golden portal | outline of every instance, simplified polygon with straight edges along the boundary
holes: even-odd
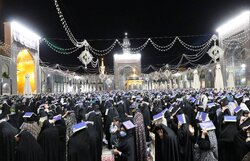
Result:
[[[36,89],[35,88],[35,63],[33,58],[29,51],[26,49],[19,51],[17,58],[17,90],[18,94],[23,94],[24,90],[25,79],[25,75],[28,74],[30,77],[30,81],[32,92],[33,94]]]

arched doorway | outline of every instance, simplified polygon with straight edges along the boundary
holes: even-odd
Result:
[[[247,63],[246,59],[246,55],[245,51],[240,42],[236,41],[231,41],[228,47],[225,51],[225,57],[224,57],[226,64],[226,73],[225,77],[227,81],[229,75],[228,75],[230,70],[233,70],[235,79],[235,84],[237,87],[242,86],[246,86],[246,81],[242,81],[245,77],[246,79],[246,71],[245,69],[243,70],[241,65]]]
[[[29,51],[26,49],[24,49],[19,52],[17,56],[17,93],[19,94],[23,94],[24,90],[25,79],[25,75],[28,74],[30,77],[30,81],[32,92],[32,93],[36,90],[35,83],[35,63],[33,58]]]
[[[120,66],[118,69],[118,75],[119,73],[118,77],[119,89],[123,90],[126,89],[126,82],[130,75],[131,76],[133,74],[133,70],[135,70],[137,72],[136,75],[138,72],[138,68],[136,66],[128,65],[123,65],[125,66]]]

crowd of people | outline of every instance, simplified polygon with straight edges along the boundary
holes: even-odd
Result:
[[[102,148],[106,147],[111,150],[115,161],[147,161],[151,160],[160,161],[250,161],[250,96],[249,89],[242,89],[223,91],[213,89],[189,90],[143,91],[116,91],[70,94],[46,94],[35,95],[31,98],[15,95],[1,97],[2,111],[0,115],[0,161],[97,161],[102,161]]]

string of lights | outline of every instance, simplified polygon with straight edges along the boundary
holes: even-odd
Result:
[[[82,65],[78,66],[66,66],[58,64],[52,65],[50,63],[46,62],[43,62],[40,58],[40,64],[44,66],[54,68],[54,69],[61,68],[65,70],[76,71],[80,69],[80,68],[84,69],[86,68]],[[95,68],[98,66],[99,66],[99,60],[97,59],[96,61],[92,60],[91,63],[92,67]]]
[[[101,50],[99,50],[94,48],[90,45],[89,44],[89,49],[91,49],[91,50],[96,52],[103,53],[107,52],[114,48],[117,42],[120,42],[116,39],[108,48]]]
[[[201,66],[203,68],[208,66],[213,62],[212,58],[211,60],[205,63],[201,64],[194,63],[190,62],[188,62],[189,64],[196,68],[199,66]]]
[[[98,58],[95,62],[92,58],[91,64],[93,68],[97,68],[95,67],[99,66],[99,62]]]
[[[64,48],[62,48],[57,46],[50,42],[46,39],[44,39],[42,40],[46,42],[45,43],[50,45],[55,49],[59,51],[69,51],[74,50],[78,47]]]
[[[168,47],[173,46],[178,39],[178,37],[175,37],[174,39],[170,44],[163,46],[158,45],[154,42],[153,41],[150,37],[149,39],[150,41],[153,46],[158,48],[161,49],[170,48]]]
[[[235,47],[235,45],[236,43],[242,46],[244,46],[249,40],[249,36],[250,28],[249,28],[244,31],[237,34],[224,39],[221,43],[224,47],[230,50],[234,49]]]
[[[63,71],[64,70],[65,71],[75,72],[82,68],[83,68],[83,66],[79,66],[73,69],[71,66],[71,69],[62,67],[63,66],[58,66],[58,70],[59,69]],[[65,69],[63,69],[63,68],[64,68]]]
[[[222,43],[226,48],[231,50],[235,48],[235,44],[239,44],[240,46],[244,46],[249,40],[249,36],[248,36],[244,39],[242,39],[238,41],[237,40],[233,40],[229,43]]]
[[[203,50],[203,47],[207,45],[210,41],[211,39],[207,42],[201,45],[196,46],[190,45],[181,40],[180,38],[176,36],[173,41],[170,44],[163,46],[158,45],[149,38],[147,38],[146,42],[142,45],[136,48],[131,48],[131,52],[132,51],[135,53],[142,51],[147,45],[150,41],[154,48],[160,51],[165,52],[171,49],[177,40],[186,48],[189,50],[194,51],[198,51]],[[70,40],[76,47],[80,48],[84,46],[84,41],[79,41],[75,38],[68,25],[64,17],[57,0],[54,0],[55,4],[60,20],[65,31]],[[116,44],[117,42],[123,49],[122,43],[119,42],[118,39],[115,39],[114,43],[109,47],[105,49],[101,50],[96,49],[91,46],[89,46],[89,50],[93,53],[98,56],[102,56],[106,55],[111,52],[114,47]],[[62,53],[63,52],[57,51],[58,53]],[[55,48],[53,48],[54,50],[55,52]],[[66,54],[70,53],[72,52],[69,52]],[[50,47],[52,46],[50,45],[49,45]]]
[[[239,39],[231,39],[231,40],[227,42],[223,42],[222,44],[228,46],[229,46],[233,43],[236,42],[240,44],[245,43],[243,42],[248,41],[249,37],[250,36],[247,36],[243,37]]]
[[[83,65],[77,66],[65,66],[58,64],[56,64],[52,65],[47,62],[42,62],[44,61],[40,60],[40,65],[41,63],[42,67],[47,67],[55,70],[56,71],[69,72],[75,72],[79,70],[79,69],[83,69],[85,71],[92,72],[96,72],[97,75],[98,71],[99,70],[88,68],[89,69],[85,69]],[[169,65],[169,68],[167,69],[175,70],[181,66],[185,66],[189,64],[196,66],[200,65],[201,64],[197,64],[190,62],[188,62],[182,63],[184,57],[182,56],[177,65]],[[161,70],[165,70],[165,64],[164,66],[159,68],[152,65],[149,65],[145,67],[142,67],[142,71],[143,71],[147,72],[149,69],[153,69],[155,71]],[[114,71],[111,69],[107,68],[104,70],[109,71]],[[98,61],[96,61],[96,62],[98,66]]]
[[[158,69],[152,65],[150,65],[142,70],[145,72],[146,72],[150,69],[153,69],[155,71]]]
[[[238,42],[242,42],[246,40],[248,36],[249,38],[249,35],[247,34],[243,35],[245,36],[234,38],[229,38],[222,41],[222,42],[224,45],[228,45],[232,43],[231,42],[237,41]]]
[[[202,52],[199,53],[201,54],[197,54],[197,57],[188,57],[185,53],[183,56],[190,62],[196,62],[200,60],[202,58],[203,58],[204,55],[207,54],[207,49],[208,51],[209,47],[208,45]]]
[[[45,39],[44,40],[44,41],[51,49],[57,53],[65,55],[68,55],[73,53],[79,50],[80,48],[75,47],[77,48],[69,48],[67,49],[58,47],[54,45]]]
[[[172,74],[167,76],[167,78],[172,78],[173,74],[181,73],[185,74],[187,72],[192,72],[193,69],[198,69],[196,68],[202,69],[207,68],[205,67],[210,66],[213,61],[211,60],[207,63],[201,64],[197,64],[189,62],[187,62],[183,64],[179,64],[178,66],[182,65],[183,66],[187,66],[185,65],[190,64],[195,68],[188,68],[191,69],[183,72],[179,72],[177,67],[177,65],[175,69],[172,69],[166,68],[166,65],[160,68],[155,67],[152,65],[147,66],[149,67],[143,68],[142,67],[142,71],[147,72],[151,67],[154,71],[148,74],[144,74],[145,78],[149,76],[154,80],[157,81],[162,78],[165,78],[165,72],[169,71],[169,74]],[[58,68],[59,69],[54,69],[50,67],[46,66],[42,66],[42,70],[46,69],[46,70],[68,76],[69,77],[79,80],[90,80],[95,81],[96,79],[95,75],[96,76],[98,76],[98,70],[94,69],[86,69],[82,67],[84,66],[78,66],[77,68],[83,68],[88,75],[79,75],[76,73],[75,72],[77,71],[69,71],[68,69],[65,71],[60,68],[60,66],[60,65],[57,64],[53,66]],[[107,71],[110,73],[114,71],[112,70],[107,69]],[[109,77],[105,77],[106,81]],[[90,73],[92,73],[93,74],[91,76]],[[61,67],[65,67],[66,66],[62,66]],[[94,71],[95,73],[94,75],[93,73]],[[183,55],[182,58],[180,59],[183,59]],[[181,62],[182,60],[178,61]],[[167,69],[162,69],[165,68]],[[77,67],[73,67],[75,68]]]
[[[191,51],[200,51],[204,49],[211,44],[212,40],[211,38],[206,42],[204,44],[196,46],[194,46],[187,44],[179,38],[177,37],[179,42],[180,42],[182,46]]]
[[[198,61],[203,55],[204,57],[205,52],[198,52],[195,56],[191,55],[187,55],[183,54],[180,60],[177,65],[170,65],[171,70],[172,69],[175,69],[181,66],[183,66],[187,64],[187,63],[182,64],[183,58],[184,57],[191,63]],[[76,71],[80,69],[81,67],[82,69],[84,68],[83,66],[77,67],[67,67],[60,65],[60,66],[57,64],[58,65],[50,66],[52,68],[64,68],[65,70]],[[60,53],[68,53],[73,51],[68,51],[68,49],[80,49],[78,48],[70,48],[63,50],[65,49],[60,49],[60,47],[52,47],[57,51],[58,49]],[[91,64],[94,69],[95,68],[98,66],[98,58],[95,63],[92,59]],[[142,50],[148,43],[149,42],[154,42],[150,39],[148,39],[142,46],[140,50]],[[207,47],[209,47],[209,44],[211,43],[206,43]],[[45,41],[49,44],[52,44],[49,41]],[[114,43],[111,45],[113,46],[116,44]],[[195,59],[196,56],[199,59]],[[179,39],[177,38],[176,38],[175,41]],[[115,41],[118,42],[120,41]],[[3,44],[2,42],[1,44]],[[54,45],[50,45],[52,46]],[[201,46],[203,46],[202,44]],[[137,49],[139,49],[138,47]]]
[[[103,50],[107,51],[103,53],[98,53],[96,48],[95,50],[93,47],[89,47],[89,50],[94,54],[98,56],[102,56],[101,57],[106,55],[110,53],[113,49],[115,46],[116,45],[112,45],[108,48]],[[115,42],[115,44],[116,44],[116,43]],[[110,50],[107,50],[108,49]]]
[[[133,48],[130,50],[134,52],[132,53],[136,53],[143,50],[147,45],[149,41],[151,42],[152,46],[156,49],[160,51],[165,52],[171,49],[177,40],[181,43],[181,45],[185,47],[187,49],[193,51],[200,51],[207,47],[205,46],[210,43],[211,43],[211,39],[203,44],[195,46],[194,45],[190,45],[186,43],[178,37],[176,36],[173,41],[169,44],[164,46],[157,45],[156,43],[152,41],[152,38],[133,38],[136,39],[146,39],[146,42],[142,45],[136,48]],[[79,41],[75,38],[70,29],[64,17],[57,1],[58,0],[54,0],[56,8],[58,12],[59,17],[64,28],[70,40],[76,47],[80,48],[84,46],[84,45],[83,41]],[[248,33],[250,29],[247,30],[247,31],[240,33],[231,37],[230,39],[226,40],[223,41],[222,44],[230,47],[230,43],[233,41],[237,41],[241,44],[245,44],[249,39],[248,34],[245,33]],[[117,40],[119,39],[115,39],[114,43],[109,47],[105,49],[101,50],[96,49],[91,46],[89,47],[91,52],[98,56],[102,56],[106,55],[111,52],[114,47],[116,44],[117,43],[123,48],[122,44]],[[156,37],[159,38],[171,38],[169,37]]]
[[[247,29],[246,30],[235,35],[231,36],[228,38],[224,39],[222,43],[228,43],[226,42],[230,43],[232,41],[238,41],[242,39],[244,39],[248,36],[250,35],[248,34],[250,30],[249,28]]]
[[[57,0],[54,0],[56,8],[57,11],[61,22],[64,29],[71,42],[77,47],[80,48],[84,46],[84,41],[81,41],[81,42],[77,40],[71,31],[66,21],[60,8]]]
[[[75,73],[77,71],[82,68],[85,72],[89,73],[90,72],[95,72],[97,75],[98,71],[99,70],[93,69],[85,69],[82,65],[77,67],[69,67],[57,64],[53,65],[48,65],[49,63],[44,62],[40,60],[40,61],[43,66],[42,67],[41,65],[42,69],[46,68],[53,72],[57,72],[62,74],[65,75],[72,77],[81,77]],[[176,66],[174,66],[170,65],[170,66],[172,69],[172,71],[176,71],[180,66],[185,66],[189,63],[191,64],[191,62],[185,62],[187,63],[182,64],[183,58],[184,56],[182,55],[180,60]],[[95,69],[98,65],[99,64],[98,59],[95,61],[92,60],[91,64]],[[146,68],[151,68],[156,71],[158,70],[158,68],[151,65],[148,67]],[[145,44],[146,44],[150,41],[147,41],[143,46],[147,46]],[[58,48],[56,49],[63,51],[68,51],[66,50],[62,50]],[[144,69],[143,67],[142,71]],[[1,44],[3,44],[2,42]],[[160,69],[161,71],[161,68]]]
[[[196,51],[200,51],[204,50],[208,45],[209,47],[212,41],[211,38],[205,43],[201,45],[196,46],[187,44],[177,36],[176,36],[172,42],[166,45],[162,46],[157,44],[150,38],[147,39],[141,46],[133,48],[130,48],[131,51],[129,52],[134,53],[138,53],[142,51],[148,44],[150,42],[155,49],[159,51],[165,52],[169,50],[174,46],[177,41],[179,41],[181,45],[185,47],[187,49],[194,52]],[[118,45],[122,48],[124,48],[121,42],[117,39],[108,47],[108,48],[100,50],[96,49],[90,45],[88,44],[88,49],[94,54],[98,56],[104,56],[110,53],[116,45],[118,42]],[[68,49],[63,50],[63,49],[54,45],[47,40],[45,39],[46,44],[54,50],[55,52],[63,54],[70,54],[74,52],[74,50],[73,50],[66,52],[64,51]],[[190,55],[190,57],[196,57],[200,55],[195,54],[193,55]],[[70,49],[74,49],[77,51],[75,48],[70,48]]]
[[[210,45],[211,45],[212,39],[210,39],[206,42],[200,45],[194,46],[195,45],[190,45],[186,43],[178,37],[176,36],[172,42],[171,43],[164,46],[159,45],[154,42],[153,42],[151,38],[146,38],[146,41],[140,46],[135,48],[131,48],[131,53],[137,53],[143,50],[148,44],[149,41],[155,49],[159,51],[164,52],[169,51],[174,45],[177,41],[185,48],[191,51],[196,52],[198,51],[198,53],[190,55],[184,54],[182,54],[180,61],[175,66],[171,66],[173,69],[177,68],[181,65],[184,57],[188,62],[184,63],[184,65],[190,64],[193,65],[195,64],[193,63],[198,61],[205,55],[207,50],[208,50]],[[83,41],[79,41],[75,38],[68,25],[62,13],[58,3],[57,0],[54,0],[57,11],[63,27],[66,33],[70,40],[75,46],[75,47],[80,48],[84,46],[84,42]],[[248,36],[249,28],[247,31],[238,34],[230,37],[230,38],[225,40],[221,42],[227,49],[233,49],[234,47],[231,43],[235,41],[238,43],[243,46],[244,45],[249,41],[249,34]],[[112,45],[105,49],[101,50],[96,49],[91,46],[88,47],[90,51],[94,54],[98,56],[104,56],[110,53],[113,49],[117,43],[118,43],[121,48],[124,48],[120,42],[116,39],[112,44]],[[49,48],[50,47],[54,47],[53,49],[57,51],[59,53],[65,53],[70,54],[74,51],[68,52],[62,52],[61,48],[56,48],[50,44]],[[94,63],[91,61],[92,66],[93,66],[97,67],[98,63]]]

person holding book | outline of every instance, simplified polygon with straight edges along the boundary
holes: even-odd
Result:
[[[136,161],[135,146],[135,140],[133,134],[135,126],[130,120],[123,122],[119,131],[118,138],[119,138],[117,147],[113,150],[113,152],[115,156],[115,161]]]
[[[198,137],[197,144],[195,147],[195,161],[218,161],[218,150],[217,139],[215,133],[215,128],[211,120],[207,122],[204,122],[200,123],[200,133]]]
[[[238,126],[239,130],[234,136],[235,150],[236,148],[235,155],[236,161],[240,161],[250,150],[250,116],[248,111],[243,111],[243,116],[241,116],[240,121]]]
[[[81,122],[72,126],[73,134],[69,139],[68,144],[68,161],[92,161],[91,159],[90,142],[90,138],[89,133],[87,128],[87,124],[85,122]]]
[[[159,124],[161,125],[156,125],[155,134],[155,161],[180,161],[179,149],[178,146],[177,137],[173,130],[165,125],[163,124]]]
[[[193,149],[195,141],[195,133],[194,129],[192,125],[190,125],[190,122],[187,116],[188,115],[182,114],[177,115],[178,123],[177,139],[178,141],[179,146],[179,150],[180,160],[183,161],[193,161]]]
[[[176,134],[175,133],[168,125],[165,116],[165,110],[163,110],[163,111],[153,116],[153,120],[151,126],[149,127],[150,131],[154,133],[155,135],[155,161],[179,161],[180,159],[178,143]]]
[[[61,155],[63,155],[63,153],[61,153],[60,149],[58,148],[60,144],[59,135],[57,128],[54,125],[53,127],[53,122],[55,122],[55,120],[51,121],[47,120],[45,120],[41,129],[41,131],[39,135],[37,140],[41,147],[43,151],[44,159],[44,161],[60,161],[61,157]]]
[[[218,120],[218,124],[217,129],[219,129],[218,138],[218,150],[219,160],[222,161],[234,161],[236,160],[235,156],[236,147],[235,149],[234,137],[237,133],[238,131],[236,123],[237,122],[237,118],[236,116],[232,116],[229,110],[225,110],[223,114],[222,111],[219,115]]]

